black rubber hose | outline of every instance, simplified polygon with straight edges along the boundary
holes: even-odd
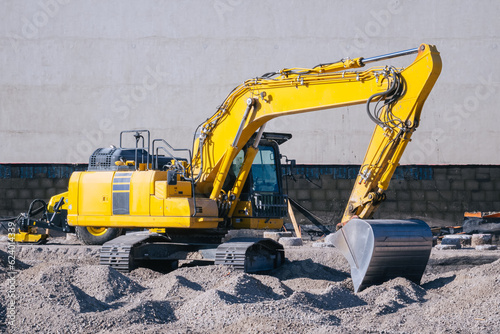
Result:
[[[40,199],[36,199],[31,202],[31,203],[28,210],[28,217],[34,216],[46,210],[47,205],[46,202]],[[34,204],[38,202],[42,204],[42,206],[35,209],[33,209]]]
[[[367,110],[367,113],[370,119],[378,125],[382,127],[384,127],[384,123],[382,122],[371,114],[370,105],[371,101],[375,98],[379,96],[387,96],[391,94],[395,91],[397,84],[397,79],[395,74],[391,86],[387,91],[373,94],[373,95],[368,98],[366,106]]]

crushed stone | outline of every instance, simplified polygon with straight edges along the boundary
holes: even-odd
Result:
[[[417,333],[456,332],[478,333],[493,332],[500,326],[500,250],[489,251],[487,256],[472,249],[434,251],[420,286],[400,277],[354,294],[347,263],[334,247],[319,248],[309,245],[287,249],[287,261],[283,266],[265,275],[242,273],[223,266],[208,265],[193,267],[182,267],[165,274],[141,267],[125,275],[110,268],[98,265],[98,253],[95,248],[79,245],[62,244],[19,248],[18,256],[18,272],[16,276],[16,313],[15,328],[0,326],[1,331],[12,333],[235,333]],[[5,319],[8,300],[7,282],[3,281],[0,291],[0,319]],[[5,251],[0,251],[0,276],[6,277],[7,269]]]

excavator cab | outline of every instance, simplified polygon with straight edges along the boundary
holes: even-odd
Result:
[[[283,219],[287,214],[287,196],[283,190],[279,146],[289,140],[292,136],[291,134],[277,133],[268,133],[264,132],[258,146],[258,152],[254,158],[250,172],[238,201],[232,204],[236,206],[231,219],[231,227],[237,229],[247,229],[251,228],[260,229],[278,229],[282,227],[283,223]],[[248,146],[239,152],[233,161],[229,175],[238,175],[246,153]],[[235,177],[228,177],[223,188],[228,190],[232,188],[234,184]]]

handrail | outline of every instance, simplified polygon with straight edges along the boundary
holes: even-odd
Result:
[[[152,169],[158,169],[158,150],[161,149],[166,152],[169,156],[171,158],[177,162],[178,160],[174,155],[174,154],[162,146],[156,148],[156,151],[155,148],[155,143],[157,142],[161,142],[166,145],[169,149],[175,152],[179,152],[184,151],[188,152],[189,160],[189,164],[191,167],[192,159],[192,154],[190,149],[177,149],[171,146],[168,142],[163,139],[154,139],[152,142],[153,161],[156,162]]]
[[[120,132],[120,148],[123,149],[122,142],[124,132],[125,133],[135,133],[134,137],[135,137],[136,141],[135,146],[135,168],[137,171],[138,167],[138,148],[139,148],[138,144],[140,139],[142,139],[142,148],[140,149],[145,149],[145,140],[143,136],[142,137],[142,133],[147,133],[147,144],[148,142],[147,149],[147,154],[146,169],[150,168],[149,167],[149,163],[150,141],[150,131],[148,130],[125,130]],[[145,155],[141,154],[141,163],[144,163],[144,156]]]

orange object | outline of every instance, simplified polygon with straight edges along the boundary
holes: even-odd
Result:
[[[464,215],[464,217],[485,218],[500,218],[500,212],[465,212]]]

